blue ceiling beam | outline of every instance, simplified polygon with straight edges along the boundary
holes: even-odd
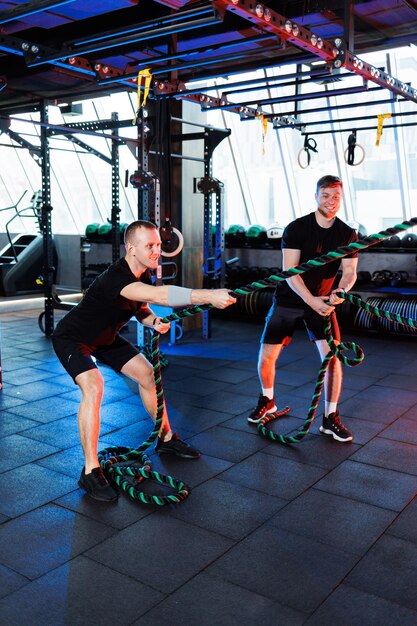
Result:
[[[6,10],[0,11],[0,24],[3,24],[32,15],[37,13],[46,11],[75,1],[73,0],[37,0],[29,2],[23,3]]]

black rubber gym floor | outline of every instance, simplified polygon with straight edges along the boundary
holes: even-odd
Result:
[[[161,345],[170,363],[162,372],[172,427],[204,453],[198,462],[151,455],[153,468],[181,479],[193,488],[184,503],[160,508],[135,503],[122,494],[116,504],[95,503],[76,487],[83,463],[76,420],[79,392],[54,356],[50,341],[41,334],[36,323],[39,310],[1,314],[3,385],[0,400],[0,622],[9,626],[111,625],[160,626],[355,625],[417,625],[417,338],[364,335],[355,338],[365,351],[365,362],[357,368],[346,368],[340,415],[355,435],[352,444],[339,444],[318,433],[319,416],[304,441],[288,447],[263,439],[245,419],[260,392],[255,368],[261,323],[214,319],[212,339],[204,341],[200,331],[188,331],[176,346]],[[302,329],[280,359],[277,375],[278,405],[290,404],[292,412],[275,423],[274,430],[285,433],[303,424],[320,362]],[[106,379],[100,445],[139,445],[152,429],[134,386],[105,368],[100,368]]]

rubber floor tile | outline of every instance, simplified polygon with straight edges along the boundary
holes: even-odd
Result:
[[[414,391],[416,390],[416,378],[417,377],[403,374],[391,374],[379,380],[376,384],[389,388]]]
[[[190,376],[186,379],[166,382],[165,387],[167,390],[167,397],[169,397],[169,391],[172,390],[183,393],[187,393],[191,392],[194,396],[206,396],[216,394],[230,385],[226,382],[213,380],[202,378],[198,376]]]
[[[74,483],[73,479],[35,464],[28,464],[9,471],[0,475],[0,492],[2,496],[0,500],[0,512],[10,517],[15,517],[36,508],[69,492],[74,489]]]
[[[0,564],[0,599],[12,593],[16,590],[25,585],[30,581],[25,577],[9,568],[5,566]]]
[[[18,406],[13,406],[9,411],[19,415],[32,419],[42,423],[47,423],[66,416],[73,415],[76,417],[79,406],[79,402],[63,399],[62,396],[55,396],[35,401],[24,403],[20,402]]]
[[[185,483],[192,489],[198,485],[203,483],[212,478],[218,476],[232,465],[230,462],[203,454],[199,459],[182,459],[168,455],[160,455],[154,454],[150,456],[152,466],[152,470],[167,474],[181,480]],[[151,481],[147,488],[150,492],[153,487]],[[192,497],[192,493],[189,497]]]
[[[380,433],[380,437],[394,440],[415,445],[417,445],[417,420],[414,418],[407,419],[408,411],[407,413],[394,422],[392,425],[386,428]]]
[[[315,487],[321,490],[396,511],[401,511],[415,494],[417,490],[417,478],[411,475],[348,460],[317,483]]]
[[[120,400],[124,400],[132,396],[132,392],[128,388],[124,386],[122,389],[118,388],[113,388],[109,385],[105,385],[102,403],[103,406],[109,403],[114,402]],[[62,393],[61,397],[65,400],[69,400],[80,403],[81,398],[81,391],[77,388],[72,391],[68,392],[68,389],[63,389],[67,393]]]
[[[4,472],[21,466],[23,460],[27,463],[33,462],[56,452],[58,448],[43,442],[35,441],[25,436],[17,434],[6,437],[0,439],[0,474]]]
[[[112,503],[98,502],[89,497],[83,490],[78,489],[54,501],[56,504],[69,510],[116,529],[120,530],[129,526],[159,509],[157,505],[147,505],[132,499],[116,486],[119,491],[119,497],[116,503]]]
[[[0,526],[0,551],[2,563],[30,579],[34,579],[69,560],[111,536],[115,531],[110,527],[68,510],[54,505],[47,505]]]
[[[102,626],[127,626],[163,599],[163,594],[130,578],[83,557],[80,556],[22,588],[0,601],[0,613],[5,624],[12,626],[21,626],[26,623],[35,626],[84,626],[96,624]]]
[[[216,410],[234,415],[246,410],[249,410],[253,407],[254,401],[253,397],[249,396],[241,396],[236,398],[235,394],[227,391],[221,391],[210,397],[199,398],[193,401],[192,404],[194,406],[207,408],[212,410]]]
[[[228,582],[201,573],[136,622],[131,626],[165,626],[169,624],[180,624],[184,626],[244,626],[253,626],[257,624],[264,626],[302,626],[305,617],[302,613],[281,605],[261,595]]]
[[[36,425],[37,423],[36,421],[19,416],[11,412],[3,411],[1,412],[0,427],[0,438],[4,437],[21,432]]]
[[[344,443],[336,442],[332,436],[307,434],[302,440],[295,444],[287,445],[279,443],[271,442],[264,452],[292,460],[300,463],[312,465],[328,469],[332,469],[350,457],[361,447],[356,444],[351,442]],[[350,423],[348,419],[343,422],[350,429]],[[320,419],[317,423],[321,423]],[[283,432],[279,429],[278,432]],[[270,441],[266,438],[265,441]]]
[[[230,548],[233,542],[221,536],[176,519],[156,513],[121,531],[115,536],[105,541],[99,546],[86,552],[86,556],[146,584],[165,593],[170,593],[181,586],[193,576],[197,574]],[[178,557],[179,546],[181,558]],[[181,506],[187,506],[185,501]]]
[[[355,400],[363,403],[365,410],[368,403],[377,402],[384,404],[396,405],[400,411],[401,407],[403,412],[412,406],[417,403],[417,391],[415,391],[415,384],[412,391],[391,387],[383,387],[380,380],[378,383],[360,392],[355,396]]]
[[[248,380],[252,378],[252,374],[248,371],[234,367],[223,366],[222,368],[211,369],[207,371],[201,371],[200,378],[219,381],[227,383],[235,384],[247,382]]]
[[[343,579],[356,562],[358,557],[308,537],[302,537],[281,529],[276,529],[271,533],[271,526],[264,525],[234,547],[207,569],[207,573],[221,578],[297,610],[308,613],[314,611]]]
[[[288,500],[294,498],[318,481],[326,474],[326,470],[321,468],[303,464],[261,452],[259,452],[249,458],[235,465],[220,476],[222,480],[254,489]]]
[[[58,449],[68,447],[72,447],[76,445],[80,442],[77,420],[75,416],[70,416],[45,424],[41,424],[25,431],[24,436],[32,440],[44,442],[54,446]],[[114,428],[101,422],[100,429],[102,436]]]
[[[417,578],[417,544],[395,537],[386,535],[380,538],[367,554],[358,564],[347,577],[346,581],[349,585],[413,610],[417,612],[417,595],[415,582]]]
[[[406,608],[377,596],[363,592],[347,585],[342,585],[333,592],[309,619],[305,622],[305,626],[322,626],[326,625],[349,626],[357,625],[376,626],[414,626],[417,622],[417,612]]]
[[[229,414],[203,408],[198,408],[188,405],[175,408],[168,404],[168,414],[172,430],[181,432],[186,431],[193,434],[200,433],[226,421],[230,418]]]
[[[344,401],[340,406],[340,411],[343,416],[354,417],[368,421],[375,421],[381,423],[390,424],[407,410],[407,406],[401,406],[395,403],[395,398],[390,395],[386,402],[382,399],[374,400],[376,399],[367,398],[357,395]]]
[[[268,444],[267,440],[260,437],[256,431],[243,432],[217,426],[191,438],[190,443],[204,454],[223,459],[234,463],[239,462],[258,451],[265,448]]]
[[[402,472],[417,476],[417,458],[415,445],[408,443],[377,437],[353,454],[352,460]]]
[[[224,481],[214,479],[195,488],[187,501],[187,507],[175,507],[170,511],[170,515],[189,523],[223,535],[236,541],[243,538],[267,520],[280,509],[287,504],[287,501],[240,486],[233,485]]]
[[[50,375],[48,372],[32,367],[33,368],[26,367],[13,371],[9,371],[5,373],[4,380],[4,384],[25,385],[29,385],[35,383],[40,380],[50,379]]]
[[[303,493],[272,517],[269,523],[274,526],[288,530],[306,537],[312,537],[319,541],[323,541],[328,545],[361,555],[365,553],[378,538],[389,526],[396,517],[396,513],[391,511],[335,495],[326,493],[313,488],[307,492]]]
[[[394,522],[387,530],[387,534],[395,536],[417,544],[417,525],[416,521],[417,517],[417,495],[401,512]]]
[[[77,489],[77,482],[80,476],[81,471],[84,465],[84,456],[80,441],[77,445],[58,452],[45,458],[36,461],[36,465],[49,469],[73,478],[73,489]],[[106,443],[99,441],[98,449],[103,449],[106,447]]]
[[[56,396],[68,391],[68,388],[62,385],[58,385],[44,380],[40,380],[30,385],[24,386],[6,386],[3,390],[3,392],[6,396],[27,401],[34,401],[52,396]]]

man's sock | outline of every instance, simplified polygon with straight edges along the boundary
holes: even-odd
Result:
[[[262,386],[262,392],[263,396],[264,396],[271,400],[272,399],[274,398],[274,388],[263,388]]]
[[[325,416],[327,417],[332,413],[336,412],[337,408],[337,402],[325,402]]]

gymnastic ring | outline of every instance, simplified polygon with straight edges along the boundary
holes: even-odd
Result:
[[[301,169],[306,169],[309,167],[311,159],[311,156],[309,150],[304,148],[301,148],[298,154],[297,159],[298,164]],[[307,154],[307,165],[303,165],[301,162],[301,156],[303,152],[306,152]]]
[[[172,232],[177,236],[178,240],[178,245],[176,249],[174,251],[168,252],[161,249],[161,256],[166,257],[172,257],[177,255],[182,251],[184,243],[184,239],[182,234],[177,228],[173,227],[172,228]]]
[[[355,163],[349,164],[347,160],[347,154],[349,150],[349,147],[346,148],[344,152],[344,159],[346,163],[347,164],[353,166],[358,166],[363,163],[364,160],[366,155],[365,151],[362,145],[360,144],[355,144],[355,148],[360,148],[362,151],[362,155],[361,159],[357,162]]]

